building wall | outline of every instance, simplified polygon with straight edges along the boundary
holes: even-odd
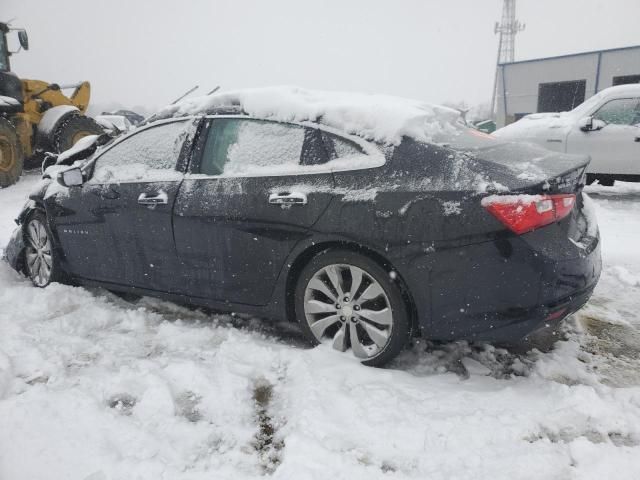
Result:
[[[536,113],[538,105],[538,90],[541,83],[581,80],[586,80],[585,100],[599,91],[612,85],[613,77],[618,76],[640,74],[640,46],[635,48],[600,52],[592,52],[584,54],[527,61],[501,65],[498,74],[497,116],[496,121],[498,128],[513,122],[518,114],[531,113]],[[600,64],[600,73],[598,76],[598,64]]]
[[[635,75],[640,74],[640,48],[633,49],[607,52],[602,52],[600,75],[599,90],[612,86],[612,81],[613,77],[627,75]]]

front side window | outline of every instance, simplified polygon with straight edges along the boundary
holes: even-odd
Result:
[[[183,145],[192,130],[193,121],[179,121],[152,127],[134,134],[115,145],[96,160],[92,181],[96,183],[134,182],[172,180],[179,175],[175,168]]]
[[[594,118],[604,121],[608,124],[627,125],[635,125],[640,123],[640,116],[639,99],[635,98],[631,98],[627,99],[618,99],[609,101],[604,105],[594,114]]]
[[[203,152],[200,173],[211,175],[237,176],[266,174],[286,170],[294,170],[300,163],[301,154],[305,138],[305,129],[299,126],[259,120],[241,119],[214,119]]]

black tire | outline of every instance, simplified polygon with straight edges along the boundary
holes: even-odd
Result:
[[[610,187],[614,186],[615,180],[615,178],[611,176],[607,175],[603,175],[598,177],[599,184],[602,186]]]
[[[384,300],[388,302],[391,311],[392,321],[386,344],[373,355],[362,360],[361,364],[377,367],[382,366],[390,361],[400,353],[407,343],[410,335],[410,320],[407,306],[402,294],[398,280],[376,262],[369,258],[351,251],[338,249],[323,251],[311,259],[298,276],[294,297],[294,311],[298,322],[305,336],[312,345],[316,345],[320,343],[312,331],[305,310],[305,295],[308,290],[309,284],[323,268],[333,265],[356,267],[377,282],[386,295]],[[340,323],[335,324],[336,328],[342,328],[340,324],[348,324],[350,320],[344,321],[340,315]],[[349,277],[351,273],[343,274]],[[363,305],[362,312],[366,311]],[[357,321],[363,320],[359,317]],[[360,332],[364,331],[362,326]]]
[[[28,217],[23,227],[23,232],[25,244],[24,259],[24,269],[25,273],[30,279],[35,286],[43,288],[53,282],[64,282],[66,278],[60,264],[58,256],[53,240],[53,236],[47,221],[46,215],[40,211],[36,211]],[[31,262],[30,254],[34,254],[38,248],[37,242],[31,241],[31,226],[36,222],[44,228],[48,241],[48,249],[50,256],[50,272],[46,279],[38,278],[38,274],[36,271],[35,261]],[[46,247],[43,241],[42,250],[44,252]],[[40,261],[45,261],[41,257]]]
[[[4,188],[16,183],[22,173],[24,161],[22,146],[20,142],[15,128],[6,118],[0,117],[0,188]]]
[[[39,150],[35,150],[30,157],[25,158],[24,163],[24,168],[26,171],[40,169],[43,161],[45,157],[45,153]]]
[[[70,148],[82,137],[90,135],[99,135],[105,132],[96,121],[89,117],[75,113],[63,119],[63,120],[52,133],[52,137],[50,143],[56,153],[60,153]]]

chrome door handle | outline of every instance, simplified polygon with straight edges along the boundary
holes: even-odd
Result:
[[[297,192],[284,192],[280,193],[274,193],[269,196],[269,203],[279,205],[285,206],[296,205],[303,205],[307,204],[307,195],[303,193]]]
[[[149,196],[145,193],[141,193],[138,198],[138,203],[142,205],[149,206],[154,206],[162,204],[168,204],[168,197],[167,193],[161,190],[154,196]]]

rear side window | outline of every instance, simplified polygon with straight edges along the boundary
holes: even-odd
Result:
[[[239,176],[246,175],[253,175],[282,170],[295,170],[300,164],[301,155],[305,138],[305,129],[299,126],[258,120],[242,119],[214,119],[204,146],[200,169],[200,173],[211,175]]]
[[[594,114],[594,118],[604,121],[609,124],[628,125],[635,125],[640,123],[640,118],[639,99],[635,98],[631,98],[627,99],[617,99],[609,101],[604,105]]]
[[[192,130],[193,121],[179,121],[156,126],[139,132],[121,141],[99,157],[95,165],[92,180],[97,183],[143,181],[154,181],[174,178],[177,173],[175,169],[183,145]]]
[[[323,132],[324,144],[325,150],[327,154],[328,161],[349,157],[359,156],[364,154],[362,148],[358,145],[350,141],[327,132]]]

